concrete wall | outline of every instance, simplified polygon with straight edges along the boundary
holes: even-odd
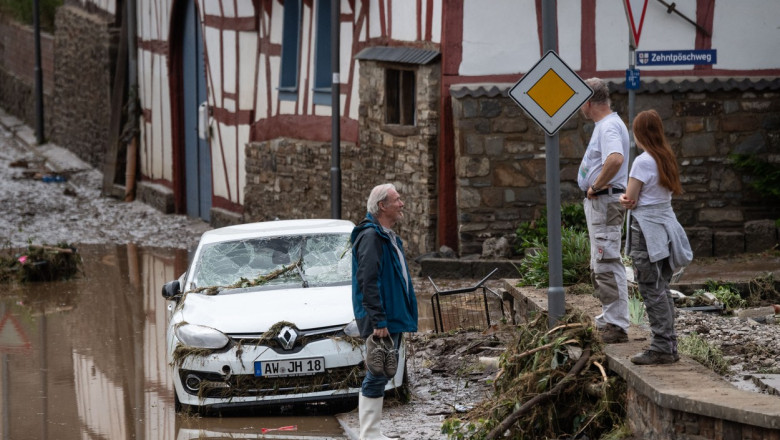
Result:
[[[759,90],[739,86],[725,87],[721,85],[709,90],[686,91],[682,90],[637,94],[636,112],[651,108],[658,110],[664,120],[667,136],[677,156],[685,194],[675,197],[673,203],[680,222],[686,228],[695,228],[697,257],[742,252],[755,246],[746,242],[745,223],[780,217],[780,203],[763,199],[750,185],[752,178],[735,169],[726,158],[731,153],[749,154],[780,166],[780,94],[772,87]],[[544,134],[506,94],[510,85],[463,85],[452,88],[455,138],[460,255],[481,253],[482,244],[487,238],[513,234],[520,222],[534,219],[546,204],[545,188],[546,174]],[[559,131],[562,202],[576,203],[582,200],[582,194],[576,184],[576,174],[594,125],[577,114]],[[627,113],[627,95],[612,93],[613,107],[625,120]],[[770,245],[778,241],[775,233],[767,237]]]

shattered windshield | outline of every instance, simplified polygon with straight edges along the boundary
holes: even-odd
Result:
[[[319,235],[289,236],[256,238],[211,244],[204,247],[196,264],[193,280],[188,290],[212,288],[232,288],[249,287],[262,285],[288,288],[293,287],[313,287],[338,284],[346,284],[351,282],[351,248],[348,234],[317,234]]]

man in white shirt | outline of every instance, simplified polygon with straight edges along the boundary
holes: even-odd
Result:
[[[599,334],[605,343],[628,342],[627,332],[630,322],[628,307],[628,294],[625,268],[621,259],[621,239],[625,210],[619,202],[619,195],[625,193],[628,177],[629,134],[626,126],[617,114],[612,111],[608,86],[602,79],[592,78],[585,81],[594,93],[580,109],[583,116],[595,122],[594,130],[580,166],[578,176],[578,186],[585,192],[584,207],[588,227],[591,250],[591,279],[602,306],[602,313],[595,318]]]

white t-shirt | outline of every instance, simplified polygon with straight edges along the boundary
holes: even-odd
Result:
[[[625,189],[627,185],[628,175],[629,135],[627,128],[617,113],[613,112],[602,119],[595,124],[594,130],[580,166],[578,174],[578,184],[581,190],[586,191],[593,184],[600,173],[607,158],[610,154],[617,153],[623,155],[624,160],[618,172],[608,184],[614,188],[620,188]]]
[[[630,177],[631,177],[643,182],[637,201],[637,207],[671,201],[672,197],[672,191],[660,185],[658,167],[654,158],[649,154],[645,152],[636,157],[631,168]]]

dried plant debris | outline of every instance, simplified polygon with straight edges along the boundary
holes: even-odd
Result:
[[[0,257],[0,282],[31,282],[65,280],[72,278],[78,274],[82,266],[82,260],[75,247],[70,244],[63,242],[55,245],[44,244],[40,245],[29,244],[26,249],[22,251],[7,249]]]
[[[246,288],[264,285],[270,281],[280,277],[295,269],[301,268],[302,259],[300,259],[292,265],[282,267],[267,274],[259,276],[251,280],[241,277],[239,280],[232,284],[227,286],[212,286],[200,287],[191,291],[195,293],[200,293],[202,292],[208,295],[216,295],[222,290],[231,289]]]
[[[548,329],[548,315],[542,312],[532,322],[516,328],[513,340],[499,359],[499,370],[495,377],[493,395],[463,416],[449,418],[441,429],[452,439],[489,439],[502,438],[525,439],[550,438],[598,438],[620,426],[625,416],[625,384],[618,376],[610,376],[605,368],[606,358],[596,337],[591,318],[586,316],[571,314],[562,317],[554,328]]]

